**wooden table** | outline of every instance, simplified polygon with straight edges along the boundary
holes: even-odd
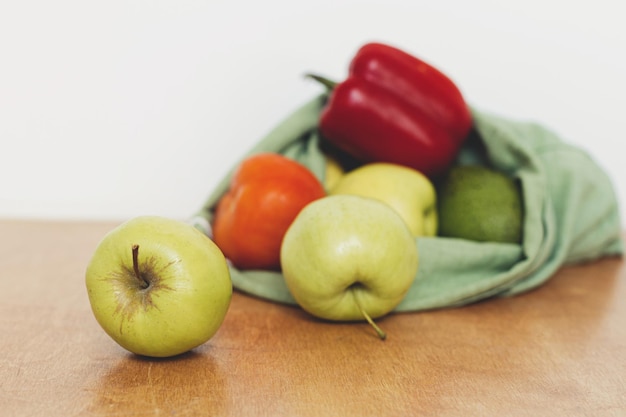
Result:
[[[23,416],[309,416],[626,416],[626,267],[622,259],[606,259],[586,265],[564,268],[539,290],[514,298],[495,300],[457,309],[388,316],[378,322],[390,336],[383,343],[366,324],[336,324],[317,321],[296,308],[278,305],[236,293],[225,322],[213,339],[194,351],[171,360],[147,360],[125,352],[100,329],[90,310],[84,285],[84,269],[98,241],[115,223],[8,221],[0,221],[0,330],[2,334],[0,368],[0,416]]]

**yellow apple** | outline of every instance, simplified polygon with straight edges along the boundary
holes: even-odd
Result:
[[[430,180],[422,173],[412,168],[390,163],[369,163],[348,172],[339,179],[329,192],[330,195],[347,194],[372,198],[383,202],[392,207],[406,223],[413,236],[435,236],[437,232],[438,222],[436,204],[437,200],[435,188]]]
[[[344,174],[344,169],[337,159],[331,156],[325,156],[325,169],[324,186],[327,191],[333,188],[337,182]]]

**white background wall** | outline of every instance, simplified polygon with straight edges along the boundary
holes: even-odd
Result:
[[[158,214],[184,219],[200,207],[211,189],[241,155],[293,110],[320,92],[319,86],[301,76],[312,70],[340,80],[345,75],[350,57],[360,45],[372,39],[392,43],[436,65],[454,79],[472,105],[510,117],[535,120],[549,126],[567,140],[588,150],[613,178],[620,200],[626,202],[626,159],[623,154],[626,137],[626,28],[621,0],[472,0],[286,1],[113,0],[94,2],[79,0],[19,0],[0,3],[0,217],[82,219],[123,219],[142,214]]]

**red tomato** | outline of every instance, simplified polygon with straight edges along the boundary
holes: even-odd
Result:
[[[260,153],[245,159],[240,165],[232,177],[230,187],[217,204],[212,226],[214,241],[236,268],[244,269],[280,270],[280,248],[284,234],[302,208],[311,202],[326,195],[323,185],[309,169],[296,161],[275,153]]]

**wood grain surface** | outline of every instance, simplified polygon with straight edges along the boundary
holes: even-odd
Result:
[[[97,243],[116,223],[9,221],[0,221],[0,388],[0,416],[26,416],[310,416],[626,416],[626,269],[622,259],[606,259],[581,266],[565,267],[540,289],[514,298],[493,300],[462,308],[387,316],[378,323],[389,335],[386,341],[379,340],[367,324],[340,324],[317,321],[296,308],[277,305],[236,292],[223,326],[209,343],[174,359],[154,360],[137,357],[123,350],[100,329],[90,310],[84,285],[84,269]]]

